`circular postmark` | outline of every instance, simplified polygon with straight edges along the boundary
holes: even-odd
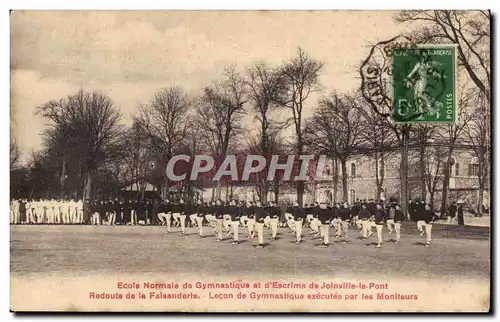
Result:
[[[402,36],[397,36],[387,40],[379,42],[372,47],[367,58],[362,63],[360,67],[361,85],[361,91],[364,98],[377,113],[382,117],[391,118],[393,114],[393,107],[392,102],[393,98],[392,73],[392,53],[395,48],[416,48],[417,44],[411,41],[410,37]]]

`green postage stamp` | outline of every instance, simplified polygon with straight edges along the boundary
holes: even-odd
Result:
[[[414,48],[393,48],[392,53],[393,108],[393,118],[395,123],[456,123],[456,45],[437,45],[420,45]]]

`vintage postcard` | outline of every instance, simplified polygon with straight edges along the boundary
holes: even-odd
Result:
[[[490,312],[491,259],[490,255],[491,121],[490,11],[473,10],[395,11],[11,11],[10,273],[11,311],[168,312]]]

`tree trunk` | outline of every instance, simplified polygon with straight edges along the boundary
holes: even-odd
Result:
[[[384,166],[383,160],[383,156],[379,156],[376,152],[375,155],[375,167],[376,187],[376,199],[380,199],[382,194],[383,185],[383,181],[384,179],[383,175],[379,175],[379,173],[381,174],[380,168]],[[379,157],[381,161],[380,163],[379,161]]]
[[[421,196],[422,200],[426,200],[426,193],[427,195],[426,186],[426,182],[425,161],[425,139],[421,141],[420,148],[420,178],[421,192]]]
[[[263,178],[263,180],[261,180],[260,195],[260,199],[263,204],[267,203],[267,197],[269,190],[269,188],[268,183],[266,178]]]
[[[303,204],[303,197],[305,189],[305,185],[304,181],[297,181],[296,188],[297,194],[298,204],[302,206]],[[297,148],[298,156],[300,157],[303,153],[303,146],[301,134],[297,133]],[[303,160],[300,160],[299,165],[299,172],[302,167],[302,164]]]
[[[336,204],[337,200],[338,186],[338,178],[339,180],[338,171],[338,162],[337,158],[334,158],[333,161],[333,204]]]
[[[274,187],[275,201],[275,203],[278,203],[279,199],[278,200],[279,196],[279,185],[277,182]]]
[[[483,209],[482,209],[484,193],[484,189],[485,185],[484,186],[484,180],[481,180],[482,182],[479,183],[478,200],[479,198],[477,206],[478,211],[477,213],[479,217],[482,217]]]
[[[88,199],[92,200],[91,193],[92,195],[92,187],[93,175],[92,170],[88,170],[87,175],[85,182],[84,195],[84,199]]]
[[[479,188],[478,195],[479,193],[478,200],[478,206],[477,204],[478,212],[478,216],[482,216],[482,209],[484,194],[486,179],[487,174],[486,165],[486,157],[484,149],[481,149],[481,152],[478,159],[479,162],[478,167],[479,168],[478,175],[478,184]]]
[[[316,182],[313,182],[313,187],[312,198],[314,202],[318,201],[317,198],[317,186]]]
[[[408,161],[409,139],[409,126],[405,124],[403,127],[402,139],[403,141],[401,155],[401,175],[400,179],[401,191],[401,204],[402,210],[404,214],[408,215],[408,197],[409,199],[408,192]]]
[[[65,188],[66,170],[66,157],[64,153],[62,159],[62,164],[60,180],[60,198],[63,199],[64,197]]]
[[[347,164],[346,166],[347,160],[345,159],[341,159],[340,162],[341,160],[342,179],[343,197],[343,201],[346,202],[347,202],[348,198],[348,181]]]
[[[450,162],[453,151],[454,150],[450,147],[448,151],[447,157],[444,164],[444,174],[442,188],[441,213],[442,212],[444,212],[446,208],[447,210],[448,197],[448,193],[450,177]]]

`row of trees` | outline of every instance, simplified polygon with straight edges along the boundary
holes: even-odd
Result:
[[[421,19],[426,21],[425,27],[418,29],[412,36],[421,40],[432,35],[459,35],[459,59],[476,86],[461,89],[459,121],[456,125],[440,126],[421,125],[402,128],[392,123],[374,108],[375,103],[363,96],[363,87],[351,93],[340,93],[336,91],[321,95],[319,78],[325,65],[298,48],[295,56],[278,66],[271,66],[258,61],[239,73],[234,66],[225,69],[220,79],[205,87],[197,97],[190,97],[180,87],[172,86],[160,90],[146,103],[139,104],[130,126],[123,125],[121,112],[104,93],[80,91],[66,98],[48,102],[37,108],[37,112],[49,122],[44,134],[44,150],[33,154],[29,166],[16,168],[12,174],[11,182],[13,193],[28,197],[41,197],[41,194],[90,198],[96,195],[117,195],[121,186],[137,181],[143,190],[148,182],[153,183],[165,196],[174,184],[192,196],[194,187],[205,184],[202,177],[198,182],[170,182],[165,174],[165,165],[176,154],[209,154],[215,157],[216,168],[228,154],[250,153],[263,155],[269,161],[272,154],[325,154],[334,160],[333,174],[334,190],[341,179],[343,199],[347,200],[347,160],[355,155],[364,154],[374,158],[377,188],[380,192],[384,184],[384,164],[393,153],[407,150],[411,144],[420,147],[420,174],[422,194],[427,190],[434,194],[439,176],[445,195],[449,178],[450,157],[458,144],[470,146],[480,161],[479,186],[482,192],[486,188],[489,162],[489,68],[484,79],[484,58],[474,50],[490,30],[469,22],[471,37],[464,30],[456,31],[466,23],[461,21],[456,27],[455,19],[462,19],[459,13],[444,11],[430,12],[402,12],[396,19],[406,23]],[[265,200],[270,188],[278,195],[281,183],[278,176],[272,183],[262,176],[257,178],[257,187],[261,200]],[[430,139],[435,139],[440,148],[434,151],[447,150],[432,163],[428,161]],[[320,96],[312,116],[306,119],[304,115],[306,106],[314,106],[313,93]],[[402,167],[401,184],[406,186],[408,179],[408,159]],[[304,182],[298,181],[295,187],[299,201],[303,200]],[[223,183],[218,181],[213,197],[219,199]],[[11,168],[15,168],[15,155],[11,146]],[[251,125],[242,122],[249,116],[254,118]],[[284,131],[291,128],[293,136],[285,136]],[[479,56],[483,64],[471,62]],[[451,28],[441,19],[452,22]],[[444,30],[436,34],[438,26]],[[427,39],[438,42],[443,39]]]
[[[317,154],[325,154],[333,160],[333,186],[335,190],[340,178],[343,200],[347,200],[349,171],[347,167],[348,161],[364,155],[375,161],[373,171],[377,190],[375,196],[380,196],[383,191],[386,165],[395,159],[400,159],[402,149],[405,148],[397,137],[398,126],[393,124],[390,120],[383,118],[368,105],[360,93],[343,94],[333,91],[330,95],[321,99],[312,117],[307,120],[305,130],[308,147]],[[443,193],[442,198],[446,198],[446,192],[449,186],[453,155],[459,147],[472,150],[476,158],[487,158],[486,151],[490,142],[487,137],[488,123],[488,112],[479,92],[471,90],[460,96],[458,104],[458,121],[451,125],[431,125],[427,124],[413,125],[408,129],[409,139],[407,148],[418,153],[412,153],[408,162],[409,174],[405,179],[406,183],[410,177],[419,181],[420,195],[424,200],[429,192],[431,203],[434,203],[435,193],[440,189]],[[484,188],[487,172],[483,169],[477,173],[479,190]]]

